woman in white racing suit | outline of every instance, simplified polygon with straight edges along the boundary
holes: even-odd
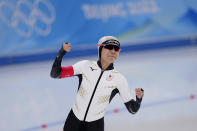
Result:
[[[127,81],[122,74],[115,70],[113,64],[117,59],[119,55],[121,49],[120,44],[117,38],[113,36],[104,36],[99,40],[98,44],[98,48],[99,60],[95,61],[84,60],[78,62],[72,66],[64,67],[61,66],[62,59],[64,55],[70,51],[72,47],[70,43],[64,43],[57,56],[53,64],[51,71],[51,78],[63,78],[75,76],[78,76],[79,80],[79,84],[76,99],[64,125],[63,131],[104,131],[104,116],[107,106],[115,95],[118,93],[124,102],[126,107],[130,113],[135,114],[139,110],[142,99],[144,93],[143,89],[139,88],[135,88],[136,96],[136,101],[132,98],[129,90]]]

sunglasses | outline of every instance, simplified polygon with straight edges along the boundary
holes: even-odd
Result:
[[[112,50],[114,49],[116,52],[120,52],[121,48],[119,46],[110,44],[106,45],[102,44],[97,45],[99,46],[103,46],[105,49]]]

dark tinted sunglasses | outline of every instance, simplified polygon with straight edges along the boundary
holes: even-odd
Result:
[[[114,49],[116,52],[120,52],[121,48],[119,46],[110,44],[108,45],[107,45],[102,44],[98,46],[103,46],[105,49],[112,50]]]

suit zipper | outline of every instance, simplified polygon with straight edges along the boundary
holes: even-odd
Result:
[[[83,122],[84,121],[85,121],[90,107],[91,103],[95,93],[100,80],[104,72],[104,70],[102,70],[100,75],[98,79],[93,92],[90,100],[86,111],[85,114]]]

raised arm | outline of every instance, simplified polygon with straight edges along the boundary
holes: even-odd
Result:
[[[121,74],[118,80],[119,85],[118,88],[119,92],[121,97],[124,102],[125,105],[127,109],[130,113],[134,114],[139,110],[142,100],[142,98],[144,94],[144,90],[141,88],[136,88],[135,90],[136,96],[136,100],[133,99],[130,92],[128,85],[128,83],[126,79],[123,75],[122,75]]]
[[[125,107],[126,106],[128,111],[133,114],[135,114],[139,109],[141,104],[142,98],[144,94],[144,90],[141,88],[137,88],[135,89],[136,95],[136,100],[132,99],[129,101],[125,103]]]
[[[72,48],[71,44],[67,43],[64,43],[62,46],[62,47],[59,51],[58,55],[56,57],[51,70],[50,75],[52,78],[61,78],[68,77],[73,75],[73,70],[72,66],[66,67],[61,67],[61,64],[63,56],[68,52],[70,52],[71,48]]]

